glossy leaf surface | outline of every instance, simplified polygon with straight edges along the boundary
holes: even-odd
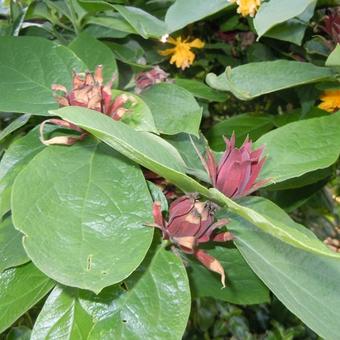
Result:
[[[303,63],[295,61],[281,60],[274,61],[256,62],[239,66],[232,69],[228,67],[225,72],[218,76],[212,73],[208,74],[206,80],[209,86],[219,90],[232,92],[238,98],[242,100],[248,100],[269,93],[296,86],[326,80],[333,77],[334,75],[331,69],[314,65],[309,63]]]
[[[340,298],[338,289],[340,277],[340,260],[309,253],[291,246],[255,228],[251,224],[238,220],[231,223],[229,227],[236,236],[236,245],[249,264],[255,272],[282,302],[289,309],[318,334],[326,339],[336,339],[340,331],[340,326],[338,321],[340,316],[339,309]],[[291,227],[296,228],[296,226],[282,210],[269,201],[258,197],[253,197],[243,201],[244,204],[261,213],[290,223]]]
[[[151,200],[142,172],[138,167],[106,146],[89,138],[84,142],[69,147],[61,146],[50,146],[35,157],[16,179],[12,194],[12,205],[13,221],[16,228],[25,234],[24,246],[29,256],[40,270],[61,283],[98,292],[105,287],[121,281],[129,275],[142,261],[151,243],[153,230],[142,225],[152,221]],[[35,190],[27,190],[28,186]]]
[[[265,153],[269,156],[260,175],[261,178],[271,178],[273,183],[281,182],[291,178],[295,178],[312,171],[325,168],[335,163],[339,156],[340,150],[340,136],[339,132],[340,118],[340,112],[333,114],[334,115],[294,122],[269,132],[256,141],[255,148],[265,144]]]
[[[22,245],[22,239],[23,235],[15,229],[11,221],[11,217],[8,217],[0,223],[0,273],[4,271],[5,269],[23,264],[29,261],[25,251]]]
[[[54,286],[54,282],[38,270],[31,262],[22,266],[8,269],[0,274],[0,333],[10,326],[22,315],[43,298]]]
[[[0,111],[27,113],[39,115],[47,115],[50,109],[59,108],[53,96],[51,89],[51,84],[61,84],[69,88],[71,85],[71,80],[72,70],[80,71],[85,69],[83,62],[70,50],[45,39],[34,37],[0,37],[0,50],[2,51],[0,57],[0,94],[1,92],[0,107]]]
[[[254,26],[260,38],[263,35],[273,27],[281,23],[298,16],[304,12],[309,5],[313,4],[316,0],[299,0],[298,2],[294,0],[287,0],[283,2],[279,0],[272,0],[268,2],[261,4],[258,12],[254,20]]]
[[[182,132],[192,134],[197,136],[202,116],[202,110],[191,93],[183,88],[173,84],[167,83],[160,83],[162,84],[157,84],[142,92],[141,96],[151,110],[157,127],[161,133],[173,135]],[[174,103],[174,98],[176,99]]]
[[[111,294],[115,297],[110,305],[110,309],[100,321],[96,323],[89,336],[89,340],[113,339],[139,339],[143,338],[148,339],[181,339],[185,329],[190,311],[190,294],[189,285],[185,269],[179,258],[171,252],[160,248],[153,256],[149,256],[139,269],[125,282],[127,291],[117,287]]]

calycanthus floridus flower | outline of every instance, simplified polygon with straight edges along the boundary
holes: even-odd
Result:
[[[193,48],[204,48],[204,42],[197,38],[189,42],[189,38],[182,40],[182,37],[177,37],[176,39],[169,37],[166,42],[174,46],[175,47],[159,51],[162,56],[167,56],[171,55],[170,64],[175,63],[176,67],[183,69],[190,67],[195,59],[195,54],[190,50]]]
[[[321,104],[319,104],[319,108],[329,112],[334,112],[340,109],[340,90],[334,89],[330,89],[328,90],[327,90],[320,96]]]
[[[202,157],[202,162],[208,173],[211,180],[212,185],[228,197],[235,199],[248,195],[258,189],[269,181],[269,179],[256,182],[256,180],[265,162],[266,158],[262,156],[264,147],[260,147],[259,149],[252,151],[252,141],[247,138],[239,149],[235,147],[235,135],[233,134],[230,140],[225,137],[226,149],[217,165],[214,155],[209,148],[206,153],[204,160]]]
[[[68,92],[65,86],[58,84],[54,84],[51,86],[52,90],[56,93],[55,97],[60,107],[73,106],[78,106],[83,107],[97,111],[109,116],[115,120],[120,120],[128,110],[123,106],[129,102],[133,105],[135,105],[135,98],[126,94],[119,95],[113,99],[111,90],[112,88],[112,79],[108,84],[103,85],[102,65],[98,65],[96,68],[94,73],[89,72],[83,73],[73,73],[72,82],[72,89]],[[71,145],[80,140],[84,139],[88,135],[79,127],[66,121],[59,119],[49,119],[40,124],[40,139],[45,145],[60,144]],[[69,136],[60,136],[45,140],[43,134],[44,127],[46,123],[50,123],[74,130],[81,133],[80,136],[73,137]]]
[[[136,82],[135,91],[138,95],[139,94],[144,90],[150,87],[155,84],[157,84],[163,82],[167,82],[169,74],[167,73],[158,66],[155,66],[155,67],[148,71],[138,73],[135,77],[135,84]]]
[[[243,16],[249,16],[254,17],[258,9],[261,4],[261,0],[229,0],[229,2],[234,3],[235,3],[238,5],[237,12]]]
[[[170,204],[168,222],[163,219],[160,202],[154,202],[153,206],[154,226],[160,229],[163,235],[163,239],[169,240],[176,245],[176,247],[185,253],[193,255],[206,267],[210,270],[220,274],[223,287],[225,287],[225,273],[223,268],[219,261],[202,250],[198,248],[200,244],[210,241],[223,242],[232,240],[234,236],[229,232],[215,233],[215,230],[227,224],[229,220],[223,219],[214,223],[214,216],[217,206],[213,203],[208,201],[204,202],[199,201],[196,194],[189,194],[178,198]]]

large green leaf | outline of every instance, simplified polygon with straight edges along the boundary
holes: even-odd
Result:
[[[4,221],[0,222],[0,273],[5,269],[23,264],[29,261],[29,259],[22,245],[22,239],[23,235],[15,229],[11,221],[11,217],[7,217]]]
[[[265,33],[265,36],[280,40],[291,42],[296,44],[301,45],[307,28],[310,20],[314,14],[315,7],[317,2],[316,0],[311,1],[304,11],[298,16],[275,26]],[[283,3],[281,1],[280,5]],[[268,16],[267,21],[268,23]]]
[[[283,1],[279,0],[271,0],[262,4],[261,5],[254,20],[254,25],[259,37],[263,35],[273,27],[290,19],[297,17],[303,13],[311,4],[315,3],[315,0],[287,0]]]
[[[202,19],[219,11],[231,5],[231,3],[227,1],[223,0],[208,0],[210,1],[202,0],[176,0],[174,4],[170,6],[166,14],[165,18],[165,22],[168,29],[168,33],[171,33],[180,29],[192,23]]]
[[[0,102],[0,111],[27,113],[39,115],[46,115],[49,109],[59,108],[51,90],[51,84],[62,84],[69,88],[71,84],[72,69],[79,71],[85,69],[83,62],[71,51],[64,46],[60,46],[46,39],[34,37],[0,37],[0,48],[1,52],[0,57],[0,91],[1,95]]]
[[[180,156],[174,152],[170,145],[160,138],[147,133],[137,132],[122,123],[113,121],[108,117],[97,112],[82,108],[74,107],[67,107],[52,112],[60,117],[77,125],[88,131],[109,145],[129,158],[160,175],[175,184],[185,192],[197,192],[222,206],[226,206],[232,212],[236,213],[266,232],[296,247],[313,252],[333,257],[340,257],[340,256],[332,252],[323,244],[316,239],[312,233],[305,233],[303,229],[298,230],[287,227],[283,222],[271,219],[247,207],[243,207],[225,196],[216,189],[209,190],[194,180],[183,173],[185,169],[179,160]]]
[[[118,84],[118,74],[117,65],[112,52],[110,48],[103,43],[86,33],[82,33],[72,41],[68,47],[85,63],[89,70],[93,72],[97,65],[103,65],[103,72],[104,82],[106,83],[113,79],[114,79],[114,85],[117,86]]]
[[[186,132],[197,136],[202,116],[202,110],[191,93],[183,88],[170,83],[163,83],[155,85],[140,94],[142,98],[150,108],[154,118],[156,125],[160,132],[171,135],[182,132]]]
[[[223,136],[230,138],[233,132],[234,132],[237,137],[236,143],[239,147],[248,135],[253,141],[257,139],[265,133],[271,130],[273,127],[272,117],[268,115],[262,115],[240,114],[224,120],[218,123],[210,128],[207,134],[207,138],[209,142],[211,148],[217,151],[225,151],[226,145]]]
[[[92,317],[85,311],[81,304],[81,292],[79,289],[66,287],[56,286],[47,299],[34,325],[31,336],[31,340],[44,340],[61,338],[62,339],[87,339],[89,333],[93,325]]]
[[[168,32],[165,23],[157,18],[139,8],[135,7],[118,5],[112,5],[121,15],[141,36],[146,39],[150,37],[159,38]]]
[[[293,247],[255,228],[250,224],[235,219],[229,226],[236,237],[235,243],[240,251],[254,271],[283,303],[306,324],[325,339],[337,339],[340,332],[340,325],[338,321],[340,317],[340,311],[339,307],[340,301],[339,289],[340,275],[340,260],[314,254]],[[243,204],[271,217],[286,221],[292,228],[296,228],[296,224],[280,209],[269,201],[258,197],[244,200]]]
[[[151,243],[153,230],[142,225],[152,221],[151,207],[152,203],[142,172],[138,167],[106,146],[89,138],[84,142],[71,147],[59,146],[50,146],[36,156],[16,178],[12,192],[12,206],[13,222],[16,228],[25,234],[23,242],[26,252],[39,269],[57,281],[67,285],[91,290],[97,293],[107,286],[121,281],[133,272],[143,259]]]
[[[202,193],[209,194],[208,190],[191,178],[185,175],[186,165],[177,150],[170,144],[161,138],[150,133],[136,131],[125,124],[121,122],[113,120],[107,116],[94,111],[78,107],[68,107],[51,111],[51,114],[56,115],[79,126],[88,131],[127,157],[174,183],[185,192],[193,192],[197,191]]]
[[[39,271],[32,263],[29,263],[19,267],[8,269],[2,273],[0,273],[0,332],[2,332],[10,326],[22,315],[43,298],[54,286],[54,282]]]
[[[36,128],[29,132],[29,133],[13,142],[6,151],[0,163],[0,215],[1,217],[10,210],[10,199],[13,182],[18,174],[35,155],[46,147],[39,141],[39,130]],[[45,132],[54,130],[50,125]]]
[[[273,183],[281,182],[291,178],[298,177],[308,172],[325,168],[335,163],[339,156],[340,150],[340,135],[339,131],[340,121],[340,112],[331,115],[294,122],[269,132],[256,141],[255,148],[265,144],[265,152],[268,158],[260,175],[261,178],[271,178]]]
[[[226,274],[226,287],[222,290],[220,279],[216,274],[211,272],[199,263],[191,258],[188,270],[189,278],[194,295],[198,297],[209,297],[237,304],[255,304],[269,302],[269,291],[253,272],[243,258],[238,250],[234,248],[230,248],[219,246],[214,248],[206,251],[211,255],[215,257],[223,266]]]
[[[225,72],[218,76],[212,73],[208,74],[206,80],[208,84],[215,89],[232,92],[238,98],[242,100],[248,100],[265,94],[300,85],[326,80],[334,76],[333,71],[328,68],[316,66],[310,63],[305,63],[294,61],[280,60],[275,61],[255,62],[239,66],[233,69],[228,66]]]
[[[153,257],[149,256],[139,269],[125,282],[126,292],[123,288],[115,286],[102,292],[108,297],[103,302],[110,307],[101,313],[100,319],[89,334],[89,340],[116,339],[175,339],[181,339],[185,329],[190,311],[191,300],[188,279],[183,265],[178,257],[171,252],[161,248],[156,251]],[[101,296],[99,296],[98,302],[101,302]]]

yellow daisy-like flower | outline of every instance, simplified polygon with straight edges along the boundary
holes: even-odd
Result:
[[[238,6],[237,12],[243,16],[248,16],[249,14],[252,18],[255,15],[258,9],[261,4],[261,0],[229,0],[229,2],[234,3],[236,3]]]
[[[197,38],[189,42],[189,39],[182,40],[181,36],[176,38],[169,37],[166,42],[175,46],[158,52],[164,56],[172,55],[170,60],[170,64],[175,63],[177,68],[181,68],[183,70],[189,67],[193,62],[195,58],[195,54],[191,50],[191,48],[204,48],[204,42]]]
[[[340,90],[329,89],[331,90],[327,90],[320,96],[320,100],[323,102],[318,107],[322,109],[329,112],[334,112],[339,109],[340,109]]]

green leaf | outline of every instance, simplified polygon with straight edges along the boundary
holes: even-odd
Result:
[[[115,339],[167,339],[171,340],[181,339],[185,329],[190,311],[191,300],[188,280],[185,269],[179,258],[170,251],[159,248],[153,256],[149,255],[142,265],[124,284],[126,289],[116,286],[108,288],[101,294],[97,300],[106,310],[96,314],[101,316],[100,320],[96,323],[89,335],[88,340]],[[92,302],[88,302],[89,308]],[[107,295],[106,299],[101,297]]]
[[[208,74],[206,80],[209,86],[219,90],[232,92],[238,98],[242,100],[248,100],[265,94],[300,85],[312,83],[329,79],[334,75],[333,70],[323,67],[319,67],[309,63],[304,63],[295,61],[279,60],[274,61],[256,62],[239,66],[233,69],[228,66],[225,72],[218,76],[212,73]]]
[[[81,127],[130,159],[167,179],[171,182],[175,184],[185,192],[199,192],[209,195],[209,191],[193,179],[185,175],[186,165],[177,150],[170,144],[161,138],[149,133],[136,131],[125,124],[121,122],[113,120],[107,116],[92,110],[79,107],[68,107],[51,111],[51,114],[59,116],[65,120],[73,123]]]
[[[117,35],[119,32],[124,33],[122,36],[123,37],[130,33],[133,34],[138,34],[136,30],[118,13],[114,13],[116,14],[112,14],[108,17],[109,16],[98,16],[94,17],[90,16],[86,19],[86,23],[110,29],[110,30],[117,31]]]
[[[335,67],[340,67],[340,44],[337,44],[335,48],[328,57],[326,61],[326,66]]]
[[[142,37],[146,39],[151,37],[154,38],[159,38],[167,33],[167,29],[165,23],[157,18],[139,8],[135,7],[118,5],[112,5],[122,16]]]
[[[146,131],[153,132],[159,134],[157,129],[150,109],[142,99],[138,96],[129,92],[117,90],[112,90],[112,94],[113,98],[121,94],[125,93],[125,94],[134,98],[135,102],[134,104],[130,105],[127,112],[122,117],[121,121],[132,127],[138,131]]]
[[[38,115],[47,115],[48,110],[59,108],[51,90],[51,84],[61,84],[69,88],[71,87],[71,78],[73,69],[79,71],[86,68],[83,62],[71,51],[64,46],[60,46],[46,39],[34,37],[0,37],[0,50],[2,51],[0,55],[0,91],[1,95],[0,104],[0,111],[27,113]]]
[[[253,224],[263,231],[282,241],[300,249],[316,254],[340,259],[340,254],[332,252],[327,246],[317,239],[315,235],[310,231],[302,226],[292,221],[288,217],[285,219],[277,217],[279,216],[274,217],[271,215],[266,215],[248,207],[240,205],[222,194],[217,189],[211,188],[210,191],[211,195],[210,198],[218,203],[222,206],[227,207],[231,213],[237,214]]]
[[[317,1],[315,0],[310,2],[310,3],[302,13],[298,16],[275,26],[265,33],[265,36],[280,40],[291,42],[296,44],[301,45],[307,28],[309,23],[309,21],[312,17],[314,13],[315,8]]]
[[[186,132],[198,136],[198,132],[202,116],[202,110],[191,93],[183,88],[173,84],[167,83],[161,83],[155,85],[141,93],[141,97],[150,108],[154,118],[157,127],[161,133],[173,135],[182,132]]]
[[[170,6],[166,14],[165,18],[165,22],[168,28],[168,33],[171,33],[180,29],[194,22],[198,21],[223,9],[232,5],[230,2],[223,0],[208,0],[210,1],[202,0],[176,0],[175,3]]]
[[[202,82],[192,79],[186,79],[179,78],[175,79],[175,84],[181,87],[182,87],[192,93],[195,97],[207,100],[213,102],[223,102],[227,100],[228,99],[228,95],[223,92],[219,91],[216,90],[209,87]]]
[[[267,160],[261,173],[259,178],[271,178],[273,183],[281,182],[291,178],[297,177],[314,170],[326,168],[335,163],[339,156],[340,150],[340,136],[339,132],[340,116],[340,112],[332,115],[289,123],[264,135],[256,141],[254,148],[265,144],[265,152],[268,156]]]
[[[16,178],[12,192],[12,206],[13,222],[16,228],[25,234],[23,242],[26,252],[39,269],[62,284],[91,290],[98,293],[105,287],[121,281],[133,272],[143,259],[151,243],[153,230],[142,225],[152,221],[151,207],[152,202],[142,172],[138,167],[103,144],[99,144],[89,137],[85,142],[68,147],[62,146],[50,146],[37,155]]]
[[[187,168],[186,172],[208,183],[211,182],[208,175],[196,150],[198,150],[201,155],[204,155],[208,147],[207,141],[201,133],[199,138],[185,133],[181,133],[176,135],[170,136],[166,136],[165,140],[175,147],[182,157],[185,162]]]
[[[81,294],[78,289],[66,287],[56,286],[47,299],[34,325],[31,336],[31,340],[44,340],[61,338],[64,339],[87,339],[89,333],[93,325],[92,317],[86,312],[82,306]]]
[[[0,165],[0,215],[1,217],[10,210],[10,201],[12,186],[15,179],[18,174],[36,154],[43,150],[46,147],[40,141],[38,128],[35,128],[27,134],[11,143],[1,160]],[[50,126],[48,126],[46,132],[56,130]]]
[[[0,273],[4,271],[5,269],[23,264],[29,261],[29,259],[22,245],[22,239],[23,235],[15,229],[13,225],[10,216],[4,220],[5,221],[0,222]]]
[[[235,243],[240,251],[254,271],[281,301],[284,305],[300,318],[307,326],[326,339],[337,339],[340,329],[339,319],[340,311],[338,307],[340,303],[340,297],[338,289],[338,284],[340,280],[340,260],[310,253],[290,246],[274,237],[264,233],[245,221],[234,220],[228,227],[236,237]],[[297,227],[282,210],[269,201],[256,197],[246,199],[243,203],[261,213],[276,219],[290,220],[291,227]]]
[[[250,268],[237,249],[233,248],[229,248],[217,246],[207,252],[217,259],[223,265],[226,275],[226,288],[222,289],[220,279],[218,276],[207,269],[198,262],[190,258],[190,265],[188,271],[191,287],[196,297],[209,297],[237,304],[255,304],[269,302],[269,291]]]
[[[29,114],[25,114],[20,116],[14,120],[0,132],[0,142],[9,135],[13,132],[17,130],[26,124],[30,118],[30,116]]]
[[[272,117],[268,115],[262,115],[240,114],[224,120],[218,123],[210,128],[207,134],[207,138],[209,142],[211,148],[217,151],[224,151],[226,147],[223,136],[230,138],[234,131],[237,138],[236,143],[238,146],[242,145],[244,139],[248,136],[254,141],[264,134],[272,129],[273,127]]]
[[[258,34],[259,38],[262,36],[273,27],[288,20],[301,15],[311,4],[315,4],[315,0],[299,0],[298,2],[295,0],[285,0],[284,2],[280,0],[271,0],[262,4],[259,9],[254,20],[254,26]]]
[[[0,332],[2,332],[9,327],[22,315],[43,298],[54,286],[54,282],[39,271],[31,262],[22,266],[8,269],[0,274]]]
[[[104,83],[108,82],[112,79],[114,79],[114,86],[118,86],[118,72],[117,65],[112,52],[110,48],[103,43],[88,34],[83,32],[75,39],[70,43],[68,47],[83,61],[91,72],[95,71],[96,65],[103,65],[103,73]]]

